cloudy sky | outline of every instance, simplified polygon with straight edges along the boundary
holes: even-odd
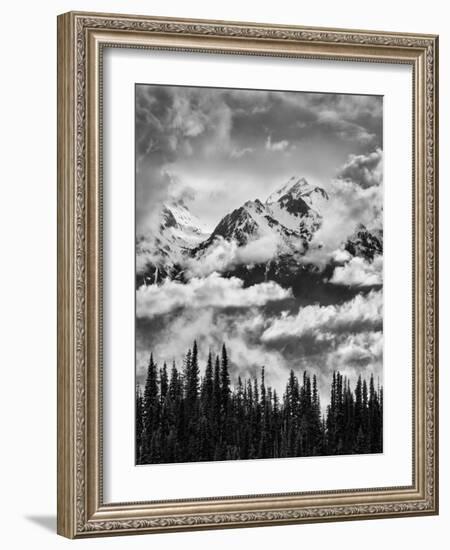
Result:
[[[183,196],[191,210],[211,229],[225,214],[242,205],[246,200],[258,198],[263,200],[293,175],[306,177],[310,182],[325,187],[349,161],[350,156],[375,154],[373,162],[377,162],[376,151],[382,148],[382,97],[375,96],[309,93],[168,86],[136,85],[136,181],[137,227],[138,234],[144,232],[155,220],[154,212],[169,195]],[[359,166],[349,166],[347,172],[353,168],[355,176]]]
[[[229,258],[231,263],[239,261],[239,252],[232,243],[219,242],[209,264],[197,265],[186,284],[167,280],[163,284],[137,288],[137,375],[142,382],[150,350],[158,361],[179,361],[194,339],[199,341],[200,358],[203,362],[209,349],[218,350],[225,339],[230,351],[233,375],[254,375],[265,364],[267,381],[282,392],[290,368],[307,369],[318,374],[322,387],[328,387],[332,370],[339,370],[354,380],[358,374],[382,376],[382,257],[370,262],[347,254],[339,248],[360,223],[382,229],[382,97],[374,96],[136,85],[136,224],[138,237],[157,230],[162,202],[180,197],[211,232],[221,218],[249,200],[264,199],[293,176],[302,177],[328,191],[333,198],[324,208],[322,226],[316,234],[322,245],[309,260],[321,267],[331,259],[341,262],[328,277],[326,285],[345,289],[342,299],[322,301],[315,296],[310,303],[298,303],[291,291],[271,281],[246,288],[239,278],[222,278],[215,259]]]

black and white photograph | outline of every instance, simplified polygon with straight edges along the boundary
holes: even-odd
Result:
[[[135,411],[135,460],[137,465],[383,453],[383,97],[374,95],[194,87],[141,83],[135,85],[135,315],[136,400]]]

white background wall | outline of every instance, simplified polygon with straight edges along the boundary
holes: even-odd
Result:
[[[170,549],[175,548],[275,548],[284,546],[344,549],[375,549],[401,546],[410,550],[427,547],[437,549],[448,547],[450,513],[449,436],[450,401],[447,390],[450,386],[448,333],[450,326],[448,285],[450,262],[446,236],[450,233],[449,190],[450,163],[446,154],[450,146],[450,82],[448,69],[450,41],[446,3],[438,0],[399,2],[380,0],[369,3],[356,0],[309,2],[278,0],[274,2],[231,0],[213,3],[205,0],[140,2],[136,0],[67,0],[38,2],[16,0],[2,5],[1,31],[0,144],[1,155],[0,212],[0,363],[2,371],[0,379],[0,489],[1,547],[8,548],[54,549],[76,544],[83,547],[146,548]],[[440,76],[441,217],[441,513],[439,517],[368,521],[118,538],[71,542],[55,535],[56,493],[56,54],[56,14],[73,9],[261,22],[435,33],[440,34],[441,72]]]

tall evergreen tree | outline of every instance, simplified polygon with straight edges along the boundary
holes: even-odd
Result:
[[[137,464],[141,463],[142,447],[143,440],[144,434],[144,415],[143,398],[142,393],[138,385],[136,388],[136,408],[135,412],[136,418],[136,423],[135,428],[136,432],[135,451],[135,459]]]
[[[221,381],[220,372],[220,361],[219,356],[216,356],[214,369],[213,388],[213,403],[214,417],[216,422],[219,423],[220,417],[221,417],[222,399]]]
[[[151,353],[149,361],[143,399],[143,410],[144,438],[142,452],[142,461],[151,462],[155,460],[155,454],[156,450],[153,441],[158,427],[159,417],[159,399],[158,390],[157,367],[153,359],[153,355]]]
[[[222,347],[221,362],[220,380],[221,392],[221,398],[222,412],[226,417],[228,413],[229,400],[230,396],[230,381],[229,370],[228,357],[226,347],[224,343]]]
[[[214,388],[213,368],[211,350],[208,355],[207,363],[204,377],[202,383],[201,395],[202,409],[206,416],[211,417],[213,410]]]
[[[164,361],[163,367],[160,371],[160,387],[161,407],[167,395],[168,391],[168,383],[169,385],[168,378],[167,365]]]
[[[193,348],[187,351],[181,374],[173,361],[169,377],[166,364],[159,370],[151,354],[143,391],[136,387],[136,462],[140,464],[164,462],[184,462],[206,460],[225,460],[295,456],[309,456],[381,452],[383,448],[383,388],[375,383],[372,375],[368,382],[360,376],[353,391],[349,380],[336,371],[332,377],[330,385],[330,401],[324,417],[322,415],[317,377],[304,371],[299,378],[293,370],[289,373],[285,392],[281,401],[276,391],[266,384],[266,369],[261,366],[261,377],[243,379],[239,376],[232,387],[229,372],[229,362],[226,346],[222,347],[221,354],[215,358],[209,353],[201,380],[197,343],[193,342]]]
[[[175,361],[173,361],[170,378],[169,389],[169,394],[172,400],[173,401],[177,401],[181,396],[181,384],[178,371],[176,367]]]
[[[186,379],[186,398],[188,403],[193,407],[197,401],[199,386],[199,377],[198,354],[197,342],[194,341],[192,352],[188,354],[186,361],[187,366],[186,371],[187,372]]]

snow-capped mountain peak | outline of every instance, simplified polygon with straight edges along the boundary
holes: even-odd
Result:
[[[177,239],[183,241],[183,247],[191,248],[197,245],[199,241],[203,240],[208,236],[208,232],[200,220],[190,211],[182,200],[169,202],[164,204],[162,210],[161,219],[160,232],[170,232]]]
[[[241,246],[257,235],[259,231],[259,220],[264,213],[264,205],[259,201],[247,201],[246,203],[223,217],[217,225],[208,240],[201,244],[200,248],[206,248],[213,243],[215,239],[220,237],[230,241],[234,240]]]
[[[204,225],[188,208],[182,200],[175,200],[164,203],[161,209],[158,230],[139,237],[136,245],[137,263],[137,274],[147,274],[146,282],[155,282],[163,277],[171,275],[173,270],[177,268],[186,253],[208,238],[209,234]],[[151,276],[147,277],[149,272]]]
[[[330,199],[326,191],[321,187],[312,185],[303,177],[292,176],[282,187],[270,194],[266,200],[266,204],[269,205],[279,202],[286,204],[293,201],[297,201],[300,199],[309,207],[319,212],[322,201]]]
[[[224,216],[220,221],[209,238],[199,246],[199,250],[206,250],[218,238],[222,238],[229,242],[233,241],[242,246],[271,234],[278,243],[278,253],[287,253],[291,250],[298,250],[305,248],[320,225],[322,216],[310,206],[312,197],[316,194],[327,197],[326,192],[319,188],[315,189],[303,178],[291,178],[286,184],[276,191],[263,203],[258,199],[246,201],[243,205]]]
[[[283,285],[295,284],[298,292],[299,278],[308,277],[314,272],[314,267],[307,267],[299,261],[299,255],[305,255],[308,250],[321,249],[322,243],[315,241],[314,237],[327,215],[327,209],[322,207],[326,201],[333,200],[323,188],[311,184],[304,178],[292,177],[263,203],[257,198],[247,201],[223,216],[211,234],[181,200],[167,202],[161,206],[158,227],[148,234],[139,236],[136,245],[136,285],[158,284],[167,278],[181,280],[188,276],[193,265],[201,265],[205,258],[209,258],[206,269],[218,269],[228,276],[237,276],[250,283],[256,280],[273,280]],[[342,246],[352,256],[360,256],[370,262],[383,251],[383,232],[360,226]],[[225,260],[216,268],[215,258],[224,255]],[[227,263],[228,254],[238,254]],[[223,246],[223,240],[231,244]]]
[[[309,185],[305,178],[299,178],[293,175],[285,184],[275,191],[268,196],[266,200],[266,204],[270,204],[276,202],[283,196],[287,194],[291,194],[300,195],[303,189],[306,189]]]

